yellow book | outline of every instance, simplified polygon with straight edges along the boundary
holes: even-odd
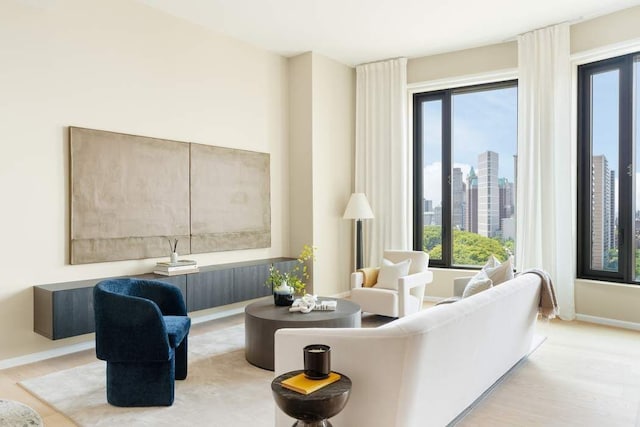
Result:
[[[303,372],[290,378],[282,381],[281,385],[286,388],[297,392],[303,394],[307,395],[316,391],[332,383],[337,381],[341,378],[340,374],[331,372],[327,378],[318,380],[310,379],[305,376]]]

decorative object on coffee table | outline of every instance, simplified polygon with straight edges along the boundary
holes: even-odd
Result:
[[[289,372],[279,376],[272,381],[271,386],[272,392],[277,405],[284,413],[298,420],[293,427],[331,427],[330,418],[338,414],[345,406],[349,398],[352,384],[350,378],[343,374],[338,373],[341,379],[308,394],[304,394],[294,391],[282,386],[281,382],[302,373],[302,369]]]
[[[28,406],[19,402],[10,400],[4,400],[0,399],[0,426],[7,427],[40,427],[44,425],[42,419],[38,413]]]
[[[279,306],[290,306],[294,300],[295,293],[303,294],[306,287],[305,281],[310,278],[307,265],[305,263],[310,260],[315,260],[315,248],[305,244],[297,259],[296,265],[288,272],[282,272],[272,264],[269,269],[269,275],[264,285],[271,287],[274,297],[274,303]]]
[[[273,288],[274,304],[277,306],[291,306],[294,300],[294,292],[292,287],[290,286],[283,280],[278,287]]]
[[[295,300],[289,310],[290,312],[294,312],[309,313],[316,307],[317,301],[317,296],[309,294],[305,294],[302,298]]]

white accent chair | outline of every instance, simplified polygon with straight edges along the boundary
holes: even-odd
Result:
[[[429,254],[421,251],[408,251],[386,250],[382,257],[394,263],[399,263],[411,258],[409,274],[398,279],[398,290],[363,286],[365,282],[365,274],[360,270],[351,274],[351,300],[361,306],[362,311],[391,317],[403,317],[421,310],[426,286],[433,278],[432,272],[428,271]]]

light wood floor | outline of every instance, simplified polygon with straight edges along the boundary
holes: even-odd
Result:
[[[619,426],[640,427],[640,332],[619,329],[579,322],[549,321],[538,320],[537,332],[548,337],[541,347],[508,376],[457,425],[462,427],[481,426],[599,426]],[[0,371],[0,398],[17,400],[34,408],[43,417],[46,427],[75,426],[71,421],[21,388],[16,382],[95,361],[94,349],[70,355]],[[242,323],[243,315],[238,315],[193,326],[191,334],[196,335]],[[423,409],[428,412],[428,401]]]

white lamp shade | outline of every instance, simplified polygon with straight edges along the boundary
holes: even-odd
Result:
[[[346,219],[367,219],[374,218],[374,215],[370,206],[364,193],[353,193],[351,196],[344,213],[343,218]]]

